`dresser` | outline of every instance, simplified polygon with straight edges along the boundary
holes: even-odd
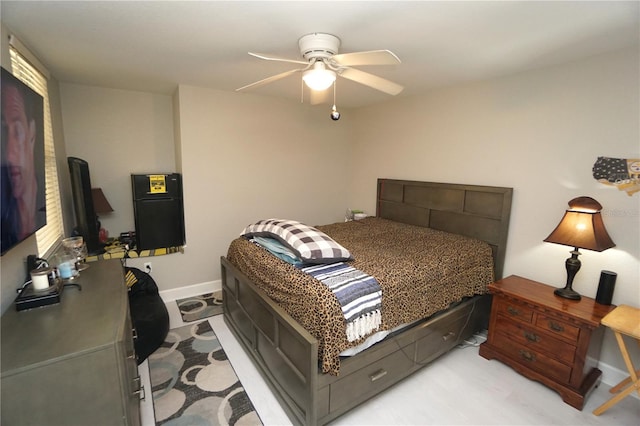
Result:
[[[64,288],[60,303],[44,307],[17,312],[13,306],[1,317],[1,425],[140,425],[140,396],[142,392],[133,343],[133,333],[123,268],[119,260],[106,260],[92,263],[75,281],[81,288],[70,286]]]
[[[496,359],[510,366],[524,376],[542,383],[558,392],[566,403],[581,411],[587,395],[600,378],[602,372],[597,368],[604,329],[600,324],[601,319],[616,306],[600,305],[592,299],[584,296],[579,301],[566,299],[554,295],[555,288],[532,280],[513,275],[488,285],[493,297],[487,341],[480,346],[479,354],[488,359]]]

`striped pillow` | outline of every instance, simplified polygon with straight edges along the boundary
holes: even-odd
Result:
[[[350,260],[352,259],[350,252],[327,235],[315,228],[293,220],[273,219],[262,220],[248,226],[242,231],[241,236],[250,237],[258,236],[276,238],[291,249],[305,264],[322,264]]]

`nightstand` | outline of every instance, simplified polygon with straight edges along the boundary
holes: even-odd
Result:
[[[488,359],[496,359],[508,365],[527,378],[538,381],[558,392],[566,403],[579,410],[583,408],[585,397],[600,379],[601,371],[597,368],[604,329],[600,324],[601,318],[614,309],[615,305],[602,305],[585,296],[580,300],[570,300],[554,295],[554,287],[513,275],[488,285],[493,297],[487,341],[480,346],[479,354]]]

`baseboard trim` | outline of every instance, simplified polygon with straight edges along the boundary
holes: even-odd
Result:
[[[611,387],[616,385],[625,379],[630,376],[626,370],[621,370],[608,364],[604,363],[600,361],[598,364],[598,368],[602,371],[601,382]],[[640,399],[637,392],[630,393],[637,399]],[[592,360],[591,358],[588,359]]]
[[[159,291],[159,293],[162,299],[165,303],[188,297],[195,296],[221,290],[222,286],[222,280],[215,280],[217,281],[206,282],[178,288]]]

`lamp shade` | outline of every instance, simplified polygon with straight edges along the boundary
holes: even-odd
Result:
[[[101,188],[92,188],[92,196],[94,208],[96,213],[108,213],[113,211],[113,210],[105,196]]]
[[[303,72],[303,80],[308,87],[313,90],[320,91],[326,90],[328,88],[333,84],[336,78],[336,74],[334,71],[326,69],[325,64],[320,61],[314,63],[313,69]]]
[[[569,203],[569,207],[558,225],[544,241],[579,248],[591,250],[600,252],[615,246],[605,228],[600,211],[602,207],[597,201],[589,197],[580,197],[572,199]]]

